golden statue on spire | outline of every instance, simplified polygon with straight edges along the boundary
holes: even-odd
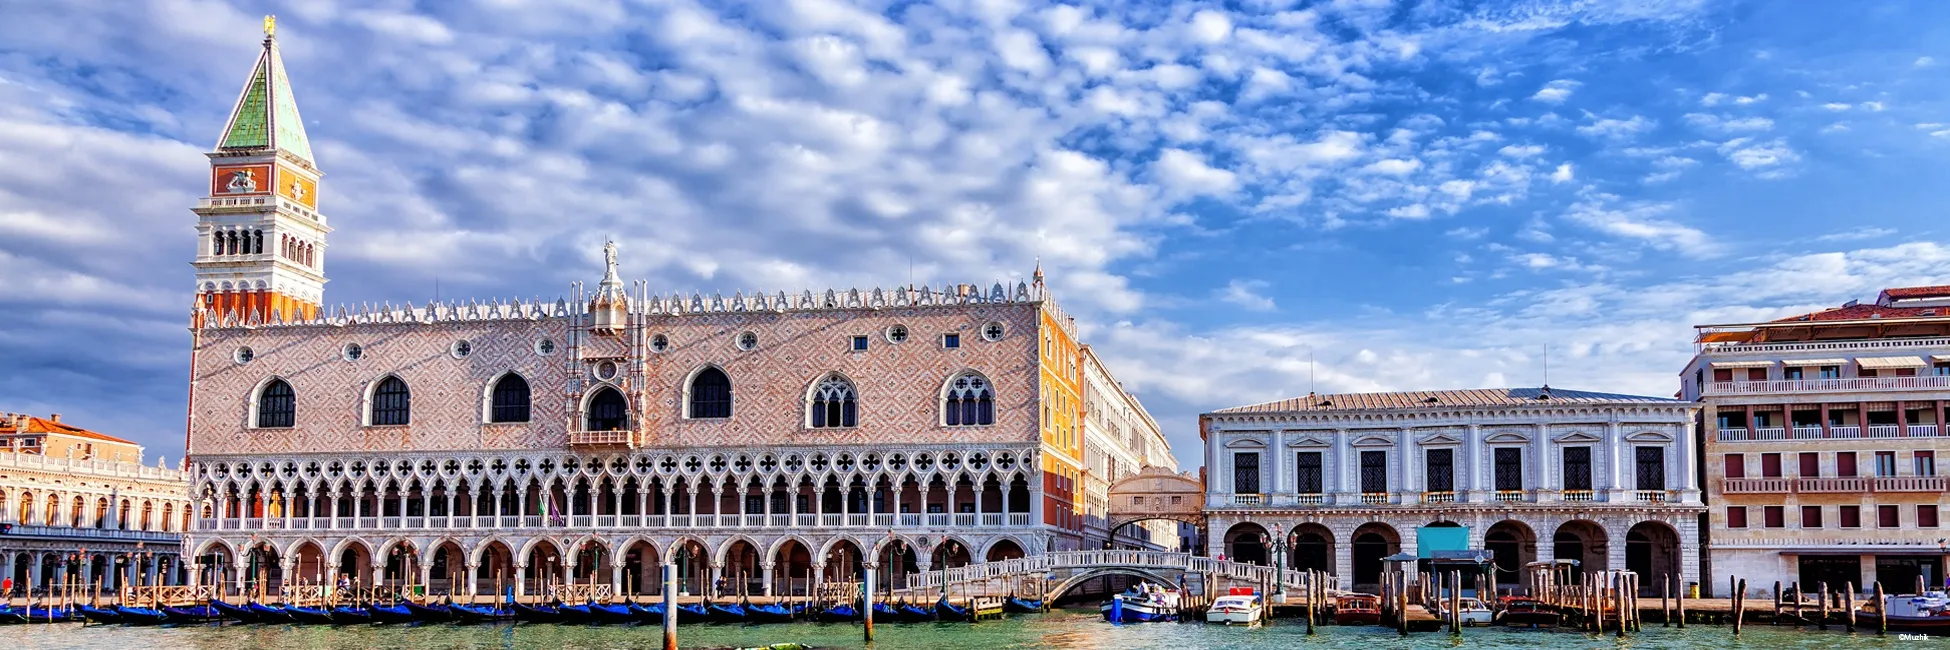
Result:
[[[263,29],[265,37],[270,37],[274,36],[276,25],[275,15],[266,15],[263,20]]]

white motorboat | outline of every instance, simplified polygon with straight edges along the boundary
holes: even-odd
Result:
[[[1115,595],[1112,599],[1102,605],[1101,610],[1106,620],[1116,623],[1167,621],[1177,620],[1180,609],[1180,595],[1177,591],[1141,581],[1124,593]]]
[[[1206,614],[1207,623],[1220,623],[1228,625],[1252,625],[1262,622],[1264,607],[1259,595],[1229,595],[1220,597],[1213,601]]]
[[[1494,612],[1477,599],[1472,597],[1464,597],[1459,599],[1460,605],[1460,622],[1463,627],[1488,626],[1492,624],[1494,617]],[[1445,600],[1440,603],[1441,616],[1446,620],[1451,616],[1449,601]]]

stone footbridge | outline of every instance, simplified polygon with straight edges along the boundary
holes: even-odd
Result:
[[[904,595],[919,599],[945,590],[957,596],[968,594],[1013,594],[1030,598],[1057,599],[1073,588],[1091,579],[1108,576],[1126,576],[1174,586],[1182,582],[1200,589],[1209,583],[1221,586],[1272,586],[1277,578],[1284,578],[1286,593],[1307,594],[1309,578],[1305,572],[1287,571],[1282,575],[1272,567],[1221,560],[1184,553],[1131,550],[1094,550],[1047,553],[1000,561],[977,563],[954,568],[921,572],[906,576]],[[1335,592],[1328,579],[1330,597]]]

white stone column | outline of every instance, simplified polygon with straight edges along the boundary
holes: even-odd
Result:
[[[465,572],[463,577],[465,590],[465,594],[471,599],[479,595],[478,563],[468,563],[463,566]]]
[[[1332,502],[1342,505],[1354,504],[1359,499],[1354,495],[1358,486],[1354,483],[1355,473],[1358,467],[1358,459],[1353,457],[1349,432],[1345,429],[1336,429],[1334,433],[1334,446],[1332,451],[1333,487],[1336,495]],[[1345,572],[1341,575],[1351,575]]]
[[[1614,415],[1613,420],[1608,423],[1606,439],[1604,447],[1607,463],[1605,474],[1608,501],[1621,502],[1626,500],[1626,487],[1622,481],[1622,458],[1624,449],[1620,426]],[[1617,539],[1623,539],[1622,533]]]
[[[1400,503],[1419,503],[1418,486],[1420,482],[1415,479],[1413,470],[1416,465],[1411,457],[1417,447],[1413,443],[1414,429],[1404,426],[1396,430],[1397,439],[1395,448],[1394,461],[1391,465],[1392,469],[1391,486],[1393,491],[1401,494]]]
[[[1268,450],[1272,460],[1272,484],[1268,486],[1263,486],[1266,493],[1274,495],[1290,494],[1296,491],[1288,484],[1286,468],[1289,464],[1286,457],[1288,453],[1285,444],[1285,429],[1275,429],[1272,434],[1272,443]]]
[[[1466,478],[1462,483],[1464,495],[1459,501],[1466,499],[1473,502],[1490,501],[1483,495],[1484,485],[1484,478],[1482,469],[1484,449],[1480,424],[1472,423],[1468,425],[1462,450]]]
[[[1540,423],[1536,425],[1531,445],[1529,465],[1527,473],[1532,477],[1529,485],[1541,495],[1546,494],[1541,490],[1554,490],[1557,495],[1553,500],[1561,500],[1561,481],[1554,487],[1549,479],[1552,461],[1550,455],[1549,429],[1546,424]],[[1539,532],[1540,537],[1546,533]],[[1540,541],[1540,546],[1546,544]]]

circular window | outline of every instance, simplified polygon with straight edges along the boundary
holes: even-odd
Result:
[[[242,364],[251,362],[254,358],[254,352],[249,346],[243,346],[236,349],[233,356],[236,363]]]
[[[753,332],[747,331],[742,333],[738,336],[736,345],[739,349],[748,351],[756,348],[758,343],[758,336]]]
[[[454,342],[450,349],[450,354],[457,359],[467,357],[471,352],[471,343],[467,340],[463,339]]]
[[[617,363],[610,361],[602,361],[595,365],[594,371],[597,378],[604,381],[608,381],[613,379],[617,376],[618,368]]]
[[[983,339],[990,341],[996,341],[1002,338],[1005,332],[1002,324],[998,321],[993,321],[984,326],[982,333]]]
[[[536,341],[534,348],[537,354],[546,356],[553,354],[556,348],[555,342],[547,338],[543,338]]]
[[[885,334],[887,340],[891,343],[901,343],[906,341],[909,336],[909,331],[904,325],[896,324],[888,327]]]
[[[341,355],[344,360],[349,361],[355,361],[361,358],[363,353],[363,349],[361,345],[356,343],[346,343],[341,350]]]
[[[668,337],[663,334],[656,334],[651,337],[650,342],[650,348],[656,352],[663,352],[668,350],[670,345]]]

